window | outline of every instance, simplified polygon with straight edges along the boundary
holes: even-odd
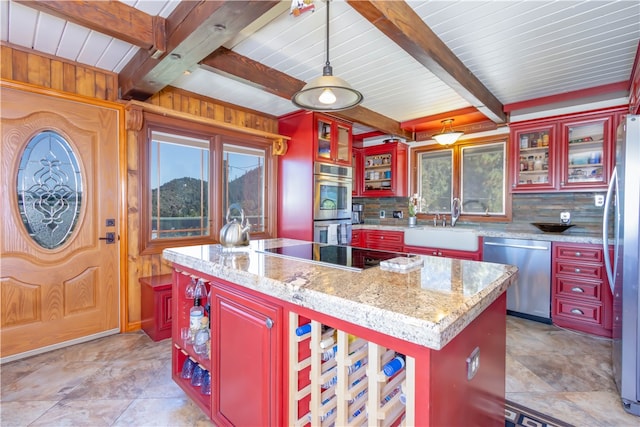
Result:
[[[450,214],[453,197],[461,198],[461,219],[466,216],[466,219],[476,221],[499,221],[510,220],[510,205],[506,173],[506,141],[494,137],[465,141],[447,149],[434,145],[414,148],[414,157],[416,176],[413,177],[415,191],[425,200],[423,214]]]
[[[139,133],[140,159],[140,254],[160,253],[164,248],[191,245],[217,243],[219,239],[219,231],[226,223],[227,208],[234,204],[239,205],[250,223],[252,238],[267,238],[273,236],[275,228],[274,215],[270,213],[276,209],[276,160],[271,154],[272,142],[262,137],[156,115],[144,112],[144,130]],[[239,211],[233,211],[231,217],[239,217]]]
[[[251,232],[265,232],[266,203],[265,196],[265,161],[266,153],[264,149],[258,149],[225,144],[223,153],[224,181],[223,209],[226,213],[228,208],[234,204],[241,206],[247,219],[251,225]]]
[[[209,190],[209,140],[199,139],[152,131],[150,145],[150,158],[151,220],[151,240],[158,239],[209,235],[209,208],[208,204]]]
[[[461,147],[462,166],[461,171],[462,180],[461,187],[462,214],[505,215],[505,198],[506,178],[505,147],[503,142],[478,146]]]

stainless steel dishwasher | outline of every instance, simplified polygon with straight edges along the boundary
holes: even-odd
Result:
[[[483,243],[483,260],[486,261],[517,266],[519,270],[519,275],[516,283],[507,290],[507,312],[514,315],[546,323],[551,323],[551,242],[546,241],[485,237]]]

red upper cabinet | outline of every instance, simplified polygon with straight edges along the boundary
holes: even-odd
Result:
[[[617,107],[594,112],[580,113],[549,119],[512,124],[510,137],[511,153],[510,175],[512,192],[583,191],[606,190],[615,159],[615,129],[625,107]]]
[[[363,184],[361,195],[367,197],[407,197],[407,145],[400,142],[391,142],[383,144],[367,147],[363,149],[362,158],[362,168],[356,171]]]
[[[352,146],[352,128],[351,124],[317,113],[314,116],[316,121],[314,141],[315,153],[315,160],[325,162],[351,166],[352,162],[351,148]]]
[[[559,189],[589,189],[606,188],[610,174],[613,160],[612,152],[614,147],[612,125],[614,118],[613,114],[599,115],[583,117],[572,120],[565,120],[560,123],[562,151]]]
[[[363,185],[363,175],[357,172],[363,170],[363,153],[361,148],[352,147],[352,161],[353,179],[353,183],[352,196],[356,197],[362,195]]]
[[[545,191],[554,190],[556,186],[555,158],[558,152],[557,148],[556,123],[548,122],[517,124],[511,126],[511,136],[512,152],[511,165],[512,192]]]

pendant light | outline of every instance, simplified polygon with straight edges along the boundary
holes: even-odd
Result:
[[[440,122],[443,124],[442,130],[437,134],[432,135],[432,137],[438,144],[443,145],[450,145],[456,142],[465,132],[459,131],[454,131],[452,128],[452,124],[455,119],[447,119]]]
[[[332,69],[329,59],[329,10],[330,0],[326,1],[326,62],[323,68],[323,75],[316,78],[310,81],[299,91],[292,98],[293,104],[304,109],[314,111],[338,111],[348,109],[354,107],[362,102],[363,98],[362,94],[353,88],[343,79],[332,75]]]

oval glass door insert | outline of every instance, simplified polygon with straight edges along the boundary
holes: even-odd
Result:
[[[28,233],[35,242],[45,249],[54,249],[64,244],[70,236],[78,222],[82,199],[82,178],[77,158],[70,145],[59,133],[52,131],[44,131],[31,138],[21,156],[17,179],[17,200],[22,221]]]

